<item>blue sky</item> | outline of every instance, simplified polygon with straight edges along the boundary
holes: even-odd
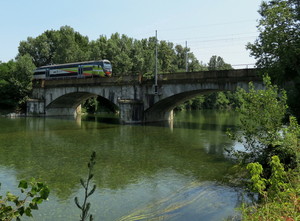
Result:
[[[222,56],[226,62],[234,65],[255,63],[255,59],[249,56],[249,52],[245,48],[246,42],[253,42],[258,35],[257,28],[257,21],[260,17],[257,12],[262,0],[216,0],[212,1],[206,0],[123,0],[46,0],[0,0],[0,25],[1,29],[0,42],[0,61],[6,62],[17,55],[20,41],[25,40],[29,37],[36,37],[47,30],[56,30],[65,25],[69,25],[84,36],[88,36],[90,40],[95,40],[101,35],[109,36],[116,32],[138,39],[147,38],[155,35],[155,30],[158,30],[158,40],[165,40],[184,46],[186,41],[198,60],[207,63],[212,55]]]

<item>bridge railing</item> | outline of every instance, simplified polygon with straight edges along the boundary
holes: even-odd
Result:
[[[257,69],[236,69],[232,70],[212,71],[188,72],[185,72],[173,74],[162,74],[158,75],[158,81],[172,81],[189,80],[187,81],[196,80],[204,80],[208,81],[210,79],[224,79],[243,78],[252,78],[254,79],[258,77],[258,73]]]
[[[170,74],[158,74],[158,83],[161,84],[164,82],[175,83],[187,82],[191,82],[195,80],[200,81],[210,81],[221,80],[232,81],[235,79],[246,78],[252,80],[259,79],[258,74],[258,69],[232,69],[234,70],[211,71],[187,72],[176,73]],[[109,78],[72,78],[65,79],[47,80],[43,81],[42,87],[61,87],[73,85],[75,86],[86,85],[111,85],[148,84],[154,84],[154,78],[146,78],[141,75],[122,75],[118,76],[114,76]]]

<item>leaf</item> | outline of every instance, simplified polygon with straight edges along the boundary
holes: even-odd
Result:
[[[25,212],[26,216],[31,217],[32,217],[31,210],[29,207],[27,207],[24,212]]]
[[[86,213],[87,214],[90,208],[91,204],[89,203],[87,203],[85,211]]]
[[[24,180],[21,180],[19,183],[18,188],[27,189],[28,187],[28,182]]]
[[[37,203],[31,203],[30,202],[29,207],[34,210],[38,210],[38,208]]]
[[[15,195],[9,192],[6,193],[7,200],[12,202],[16,200],[17,198]]]
[[[41,204],[43,202],[43,198],[41,197],[37,197],[33,198],[32,202],[36,204]]]
[[[76,206],[80,209],[82,209],[82,206],[80,206],[78,201],[78,197],[75,197],[74,199]]]
[[[19,206],[18,211],[21,216],[23,215],[25,210],[24,207],[24,206],[20,207]]]
[[[94,185],[92,190],[89,192],[88,197],[93,194],[96,188],[96,185]]]
[[[48,197],[50,193],[50,189],[46,186],[45,185],[43,189],[42,187],[42,190],[40,192],[40,197],[45,200],[47,200]]]
[[[19,197],[17,197],[13,202],[17,205],[15,206],[19,206],[23,203],[25,202],[21,200],[19,200]]]
[[[86,187],[83,179],[80,179],[80,181],[81,185],[85,188]]]
[[[45,187],[47,187],[41,182],[37,182],[38,191],[39,190],[40,190],[44,188]]]

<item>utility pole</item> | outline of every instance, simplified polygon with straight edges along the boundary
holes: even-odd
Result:
[[[185,56],[186,70],[187,73],[188,71],[188,58],[187,45],[187,41],[184,43],[186,43],[185,46],[186,51]]]
[[[157,80],[158,76],[157,77],[158,73],[158,47],[157,49],[158,45],[157,32],[157,31],[156,29],[155,36],[156,43],[155,48],[155,83],[154,87],[155,85],[155,89],[154,93],[157,94],[158,94],[158,78]]]

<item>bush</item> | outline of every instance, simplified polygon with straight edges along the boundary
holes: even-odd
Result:
[[[48,198],[50,191],[48,187],[44,184],[40,182],[36,182],[34,179],[30,182],[23,180],[21,180],[18,186],[21,190],[23,197],[21,200],[20,197],[13,194],[9,192],[7,192],[5,197],[0,196],[0,221],[4,220],[9,221],[15,218],[17,221],[22,219],[19,218],[24,215],[32,217],[32,210],[38,210],[38,205]]]

